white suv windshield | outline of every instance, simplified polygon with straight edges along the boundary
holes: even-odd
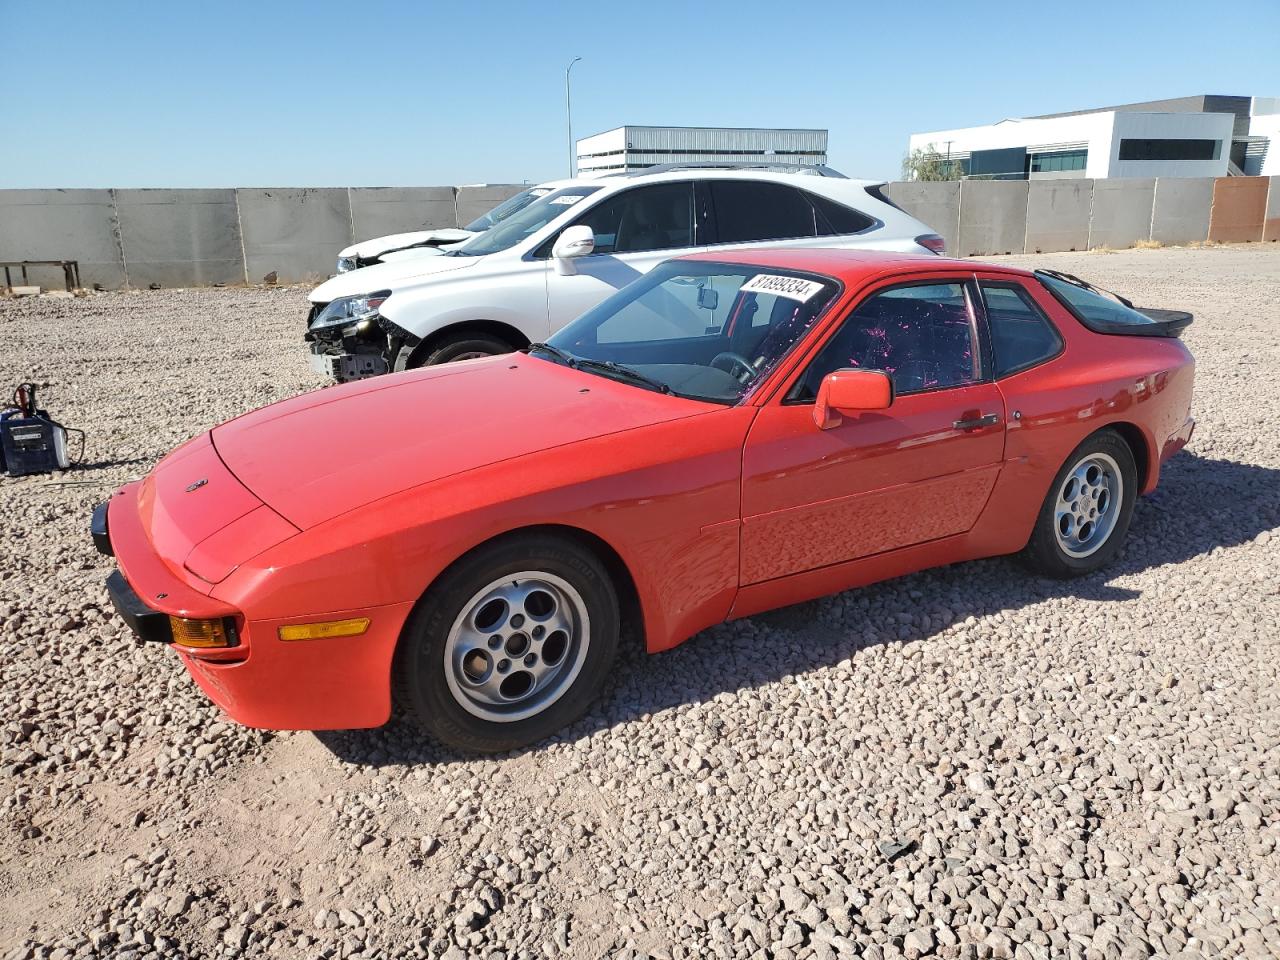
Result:
[[[594,186],[582,186],[561,189],[538,198],[500,223],[450,251],[451,256],[482,256],[508,249],[523,241],[566,212],[584,198],[601,188]]]
[[[529,351],[541,358],[664,393],[725,404],[737,403],[774,368],[834,299],[839,285],[831,278],[763,266],[676,260],[664,263],[563,328],[545,346],[535,344]]]
[[[533,187],[517,194],[504,201],[475,220],[466,225],[463,229],[476,233],[485,231],[504,221],[530,204],[535,200],[552,192],[551,188],[545,187]]]

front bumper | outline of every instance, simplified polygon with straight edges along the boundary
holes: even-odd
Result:
[[[144,604],[119,571],[114,571],[107,579],[107,588],[110,600],[115,610],[139,639],[146,642],[172,643],[172,630],[168,616],[152,609]]]
[[[177,576],[155,552],[137,509],[137,483],[122,488],[109,502],[95,510],[90,526],[95,545],[102,554],[116,557],[121,568],[106,580],[111,602],[132,632],[144,641],[170,644],[199,687],[231,719],[246,726],[285,730],[355,729],[381,726],[389,719],[391,662],[404,623],[415,604],[410,602],[350,610],[322,610],[294,617],[253,618],[251,611],[241,614],[226,602],[201,593]],[[198,649],[173,645],[169,616],[193,619],[235,618],[237,625],[235,647]],[[366,635],[290,643],[279,639],[278,627],[311,621],[348,619],[368,616],[372,623]]]

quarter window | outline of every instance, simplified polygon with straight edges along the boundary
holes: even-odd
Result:
[[[823,378],[835,370],[853,368],[882,370],[891,376],[898,395],[960,386],[979,381],[981,374],[972,310],[962,282],[947,282],[893,287],[869,298],[857,307],[819,353],[806,372],[794,394],[796,400],[813,401]]]
[[[800,191],[790,186],[762,181],[733,181],[711,180],[709,184],[715,210],[718,243],[736,243],[817,236],[813,206]]]
[[[1058,334],[1042,311],[1020,285],[983,282],[981,286],[991,332],[996,376],[1002,377],[1027,368],[1054,356],[1061,350],[1062,342]]]
[[[590,226],[595,236],[595,252],[608,254],[684,248],[694,246],[694,216],[693,185],[689,182],[657,184],[625,191],[603,201],[577,220],[575,224]]]
[[[817,213],[817,232],[819,236],[857,234],[876,224],[875,219],[840,203],[815,194],[805,193],[806,198],[811,202]]]

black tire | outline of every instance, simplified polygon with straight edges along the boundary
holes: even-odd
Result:
[[[1085,439],[1067,458],[1047,493],[1030,540],[1020,556],[1024,564],[1037,573],[1059,579],[1068,579],[1089,574],[1107,565],[1121,549],[1130,524],[1138,486],[1137,470],[1133,453],[1127,442],[1113,430],[1107,429],[1098,432]],[[1094,454],[1108,457],[1118,466],[1122,485],[1122,493],[1114,523],[1102,542],[1087,556],[1072,556],[1059,541],[1056,511],[1058,501],[1075,467]]]
[[[478,332],[462,332],[444,337],[422,350],[415,351],[408,347],[401,347],[394,364],[394,372],[421,367],[451,362],[458,359],[511,353],[516,349],[512,344],[496,336]]]
[[[544,534],[515,535],[481,547],[456,562],[429,589],[408,620],[397,649],[394,677],[399,699],[426,733],[443,743],[462,750],[489,753],[512,750],[543,739],[578,719],[598,696],[616,659],[620,624],[618,597],[608,573],[595,554],[568,539]],[[539,571],[558,577],[570,584],[583,600],[590,621],[589,640],[580,670],[561,695],[539,712],[522,719],[497,721],[473,715],[450,689],[446,659],[447,638],[455,622],[475,595],[500,577],[524,571]]]

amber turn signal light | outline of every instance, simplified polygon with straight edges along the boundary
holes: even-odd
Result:
[[[180,646],[198,648],[211,648],[230,647],[235,645],[235,639],[228,631],[224,619],[209,620],[180,618],[171,616],[170,621],[173,643]]]
[[[355,618],[335,621],[287,625],[278,628],[279,638],[283,641],[300,641],[363,635],[369,628],[370,618]]]

